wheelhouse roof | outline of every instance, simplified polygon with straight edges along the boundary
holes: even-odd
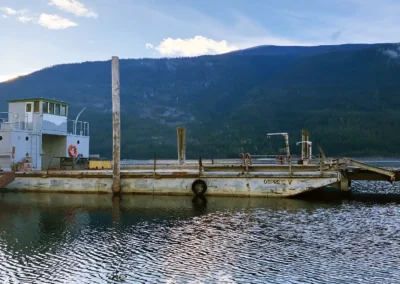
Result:
[[[29,98],[23,99],[9,100],[6,102],[10,103],[23,102],[27,102],[40,101],[47,102],[60,104],[67,105],[71,105],[68,103],[63,101],[52,99],[45,98],[41,97],[38,98]]]

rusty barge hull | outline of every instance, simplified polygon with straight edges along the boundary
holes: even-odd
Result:
[[[184,165],[172,164],[168,161],[158,164],[152,164],[131,165],[123,167],[120,173],[121,194],[178,195],[192,195],[197,193],[193,191],[193,185],[200,180],[206,187],[205,195],[212,196],[267,197],[288,197],[293,196],[322,187],[331,186],[343,191],[350,190],[352,180],[370,180],[394,182],[400,180],[400,172],[379,168],[346,158],[333,160],[316,164],[303,165],[281,164],[236,164],[232,161],[224,160],[219,163],[205,161],[204,163],[188,163]],[[112,170],[51,170],[43,171],[16,172],[8,175],[7,183],[4,183],[3,188],[10,191],[46,192],[88,193],[112,193],[113,175]]]
[[[15,174],[12,172],[0,172],[0,189],[5,187],[9,184],[15,180]]]
[[[342,176],[336,171],[329,171],[319,172],[316,167],[294,166],[289,174],[287,166],[274,165],[248,168],[246,172],[242,167],[228,166],[220,166],[202,171],[197,170],[193,167],[180,167],[159,169],[155,171],[143,166],[138,169],[121,170],[121,192],[125,194],[181,195],[193,195],[192,186],[195,181],[200,179],[206,183],[207,187],[206,196],[273,197],[285,197],[294,196],[317,188],[337,184]],[[38,171],[15,174],[15,180],[5,187],[6,190],[17,191],[44,192],[93,193],[112,193],[113,176],[112,171],[103,170],[87,171],[67,171]]]

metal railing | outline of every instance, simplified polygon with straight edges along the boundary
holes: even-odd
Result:
[[[12,112],[0,112],[0,130],[26,130],[27,127],[28,117],[22,113]]]
[[[42,116],[38,113],[33,113],[29,115],[25,113],[11,112],[0,112],[0,130],[11,130],[34,131],[40,131],[42,123]]]
[[[84,121],[68,120],[67,123],[67,131],[69,134],[83,136],[90,136],[89,126],[89,122]]]
[[[39,132],[42,131],[43,120],[43,116],[38,113],[33,113],[29,115],[25,113],[9,112],[0,112],[0,130],[12,130],[35,131]],[[90,136],[89,127],[89,122],[72,120],[67,120],[67,133],[69,134],[83,136]]]

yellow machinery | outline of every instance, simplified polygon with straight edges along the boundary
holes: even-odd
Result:
[[[89,169],[93,170],[94,169],[111,169],[111,161],[107,160],[90,160],[89,163]]]

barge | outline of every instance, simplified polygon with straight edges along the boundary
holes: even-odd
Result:
[[[83,109],[73,121],[68,119],[69,103],[45,98],[32,98],[8,101],[10,110],[6,113],[0,113],[0,189],[12,191],[91,193],[116,193],[174,195],[205,195],[255,197],[284,197],[295,196],[318,188],[330,186],[343,191],[350,190],[352,180],[379,180],[391,182],[400,180],[399,172],[376,167],[347,158],[327,159],[321,149],[317,157],[312,156],[312,144],[307,131],[302,131],[302,140],[296,144],[301,145],[301,156],[296,158],[290,154],[289,137],[287,133],[271,133],[267,135],[285,137],[285,155],[279,155],[274,158],[240,153],[240,159],[211,160],[186,160],[185,128],[181,127],[177,128],[178,160],[160,160],[134,161],[129,164],[120,162],[119,151],[120,146],[119,87],[119,67],[118,58],[113,57],[112,63],[114,161],[104,161],[97,159],[89,154],[89,122],[78,121]]]
[[[185,133],[184,128],[177,128],[178,160],[156,160],[121,162],[121,193],[134,194],[188,195],[237,196],[256,197],[281,197],[294,196],[321,187],[330,186],[349,191],[351,180],[364,179],[395,181],[400,179],[399,173],[371,166],[349,159],[326,159],[322,153],[316,158],[312,156],[312,145],[306,132],[302,132],[302,155],[297,160],[290,155],[288,133],[274,133],[269,135],[279,135],[285,138],[286,156],[268,157],[241,153],[241,159],[197,160],[185,160]],[[51,192],[112,193],[113,173],[111,169],[111,161],[103,161],[89,156],[89,123],[67,119],[68,103],[41,98],[9,101],[9,109],[0,125],[0,188],[13,191]]]

